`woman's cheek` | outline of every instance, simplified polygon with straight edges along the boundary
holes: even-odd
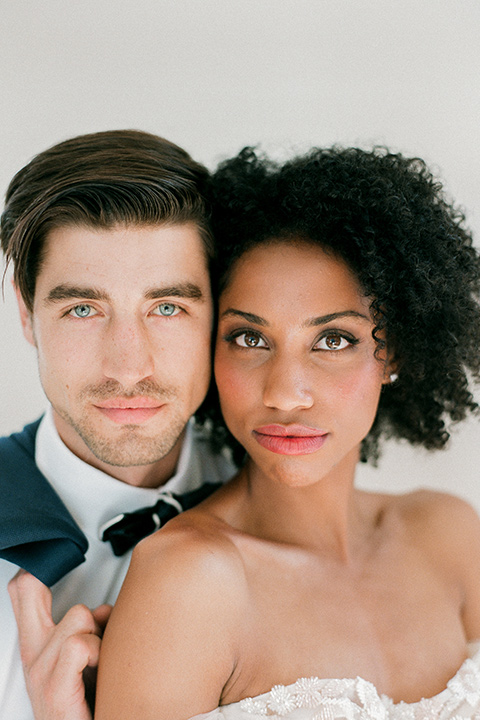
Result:
[[[221,401],[221,407],[226,421],[228,422],[230,417],[234,417],[237,414],[243,415],[242,409],[248,404],[248,397],[252,389],[252,373],[240,368],[229,362],[223,362],[223,360],[217,358],[215,365],[215,374],[216,382]]]

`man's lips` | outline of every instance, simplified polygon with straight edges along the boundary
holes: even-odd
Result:
[[[98,410],[109,419],[118,424],[139,424],[148,420],[157,414],[162,408],[165,405],[158,400],[151,398],[139,396],[132,398],[113,398],[106,400],[92,403]]]
[[[262,426],[253,430],[253,435],[256,441],[263,447],[277,454],[290,455],[300,455],[313,453],[321,447],[326,440],[328,433],[317,428],[295,424],[283,426],[285,425],[272,425]]]

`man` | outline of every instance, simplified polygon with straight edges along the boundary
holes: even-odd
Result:
[[[203,194],[207,172],[178,147],[158,137],[135,131],[113,131],[77,137],[41,153],[16,175],[8,189],[1,224],[2,249],[14,268],[14,283],[24,335],[37,349],[40,378],[51,407],[42,419],[19,434],[0,440],[1,508],[0,527],[0,602],[1,622],[0,665],[0,718],[22,720],[66,717],[70,720],[89,718],[81,669],[96,665],[101,630],[109,614],[105,603],[114,603],[126,571],[133,544],[181,510],[199,501],[233,473],[227,459],[214,453],[189,420],[205,398],[210,378],[210,341],[212,314],[209,274],[212,246]],[[9,586],[19,625],[23,665],[34,711],[29,703],[22,670],[15,621],[7,596],[7,584],[21,566],[37,577],[21,573]],[[53,586],[53,621],[49,592],[38,580]]]

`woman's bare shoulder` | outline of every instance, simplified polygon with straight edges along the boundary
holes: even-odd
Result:
[[[480,526],[479,516],[473,507],[466,501],[457,496],[445,492],[423,489],[400,495],[390,496],[389,504],[402,515],[412,528],[417,527],[425,532],[434,531],[439,529],[443,532],[451,532],[456,533],[460,536],[465,532]]]
[[[470,641],[480,639],[480,519],[475,509],[467,502],[457,497],[443,493],[422,492],[417,499],[413,498],[414,507],[413,511],[419,536],[422,523],[424,527],[422,536],[426,538],[425,544],[436,567],[442,568],[452,587],[456,581],[461,592],[462,619],[466,637]]]
[[[480,568],[480,519],[475,509],[466,501],[456,496],[442,492],[427,490],[418,490],[404,495],[394,496],[386,502],[392,513],[398,520],[408,539],[430,556],[438,567],[444,566],[445,570],[465,580],[476,567]]]
[[[132,711],[127,717],[148,717],[144,708],[149,708],[149,717],[163,718],[192,716],[201,707],[216,707],[224,687],[233,673],[240,643],[248,612],[241,562],[233,544],[217,522],[193,511],[172,520],[163,528],[144,540],[135,548],[129,570],[105,633],[100,671],[100,701],[106,717],[124,717],[122,707]],[[182,681],[188,669],[188,684]]]
[[[480,519],[475,509],[466,501],[454,495],[445,492],[423,489],[419,489],[408,493],[395,495],[378,495],[378,502],[384,517],[400,526],[418,542],[433,542],[441,545],[448,544],[454,546],[465,543],[473,536],[480,535]]]
[[[198,584],[207,592],[209,587],[218,587],[217,581],[222,580],[222,592],[226,593],[232,585],[237,593],[241,590],[244,577],[244,567],[236,545],[230,538],[228,525],[206,512],[193,510],[186,512],[172,520],[163,528],[139,543],[133,553],[130,572],[135,572],[137,582],[140,576],[146,581],[161,584],[164,597],[167,588],[171,582],[176,590],[180,587],[184,590],[194,587],[198,596]]]

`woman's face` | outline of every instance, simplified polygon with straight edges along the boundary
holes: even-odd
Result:
[[[370,301],[363,295],[355,276],[343,261],[326,253],[318,246],[305,242],[272,241],[247,251],[235,265],[228,285],[219,299],[219,325],[215,358],[215,372],[224,418],[231,432],[244,447],[255,464],[270,477],[292,485],[306,485],[315,482],[343,463],[346,468],[357,462],[360,443],[368,433],[374,420],[383,383],[388,381],[389,368],[382,353],[375,355],[376,344],[372,336],[373,323],[369,309]]]

